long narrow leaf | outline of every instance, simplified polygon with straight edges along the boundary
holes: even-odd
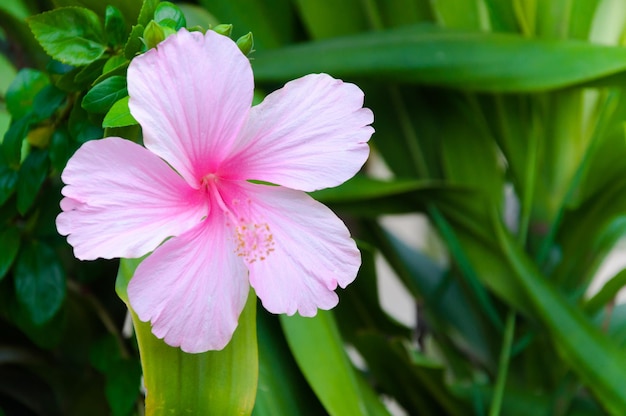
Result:
[[[578,84],[626,71],[626,48],[604,46],[573,40],[565,41],[530,39],[518,35],[447,30],[430,25],[416,25],[405,28],[338,38],[259,53],[255,57],[254,66],[256,79],[262,82],[287,80],[313,72],[326,72],[342,78],[366,78],[398,82],[415,83],[460,88],[464,90],[495,92],[526,92],[556,89]]]

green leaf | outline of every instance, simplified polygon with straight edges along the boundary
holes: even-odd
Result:
[[[593,315],[609,304],[613,300],[616,298],[619,291],[626,286],[626,269],[623,269],[605,283],[601,290],[596,293],[592,298],[587,301],[584,307],[586,312],[591,315]]]
[[[33,106],[32,111],[33,117],[31,121],[35,123],[46,119],[52,116],[58,108],[62,105],[66,98],[66,94],[64,92],[53,85],[47,85],[38,93],[33,102]]]
[[[98,139],[103,137],[103,130],[100,126],[93,124],[90,120],[86,111],[80,105],[74,105],[70,114],[68,125],[69,132],[72,139],[81,144],[89,140]]]
[[[388,340],[382,335],[369,332],[365,332],[359,336],[356,346],[367,363],[369,369],[381,387],[383,392],[395,397],[409,414],[456,415],[462,416],[467,414],[467,405],[451,395],[444,377],[445,370],[444,366],[418,353],[414,357],[410,357],[406,348],[400,340]]]
[[[337,327],[331,311],[318,311],[315,318],[307,318],[296,315],[292,316],[280,315],[281,324],[290,348],[302,372],[328,413],[333,416],[352,415],[367,415],[374,414],[364,401],[364,393],[367,394],[367,389],[359,383],[357,375],[346,353]]]
[[[368,20],[362,4],[359,0],[345,0],[338,2],[331,0],[318,0],[314,1],[300,0],[295,0],[294,3],[307,30],[311,37],[315,39],[320,39],[348,35],[364,31],[369,29]]]
[[[77,73],[74,79],[75,82],[82,87],[84,87],[80,89],[85,89],[96,79],[102,74],[103,68],[108,60],[107,58],[102,58],[96,60],[85,66]]]
[[[81,105],[86,111],[94,113],[105,113],[120,99],[128,95],[126,84],[126,78],[122,76],[112,76],[97,84],[84,96]]]
[[[239,324],[229,344],[222,351],[212,351],[196,354],[188,354],[166,344],[152,334],[150,324],[140,321],[136,314],[132,313],[133,321],[137,336],[144,374],[144,383],[148,393],[146,399],[146,414],[155,415],[184,414],[197,415],[250,415],[256,394],[258,377],[258,356],[256,336],[256,297],[252,289],[245,307],[239,318]],[[116,283],[116,293],[128,305],[126,287],[141,259],[122,259]]]
[[[623,387],[626,383],[626,358],[621,350],[596,328],[589,321],[580,310],[576,308],[557,292],[501,226],[494,219],[494,225],[496,236],[502,250],[502,255],[510,265],[513,275],[526,293],[535,310],[536,318],[540,320],[549,332],[552,340],[564,361],[580,376],[590,390],[611,414],[620,415],[626,407],[626,397],[623,393]]]
[[[18,180],[18,172],[15,170],[7,166],[0,165],[0,207],[6,202],[16,189]]]
[[[253,416],[287,416],[291,415],[306,416],[313,416],[324,414],[324,410],[299,371],[286,343],[277,316],[260,309],[257,316],[259,351],[259,381],[253,414]]]
[[[126,97],[122,98],[116,102],[105,116],[102,125],[103,128],[120,127],[129,126],[138,124],[137,122],[131,114],[128,106],[129,98],[127,95]]]
[[[135,406],[140,393],[140,389],[142,370],[138,361],[128,359],[118,361],[106,371],[106,380],[105,393],[113,416],[127,416]]]
[[[122,55],[115,55],[107,60],[102,70],[102,76],[104,76],[110,72],[115,70],[123,66],[126,67],[129,65],[129,61]]]
[[[128,40],[124,46],[124,56],[128,59],[132,59],[140,52],[144,45],[141,39],[144,29],[143,25],[138,25],[133,27],[128,38]]]
[[[49,156],[52,167],[60,173],[65,167],[70,156],[70,139],[69,135],[65,129],[60,128],[55,130],[52,135],[49,150]]]
[[[105,12],[105,32],[109,45],[115,46],[122,45],[125,41],[127,37],[126,24],[124,17],[119,9],[111,5],[107,5]]]
[[[24,139],[27,135],[31,124],[31,116],[30,113],[25,116],[13,122],[4,136],[2,143],[2,149],[5,160],[11,165],[18,166],[21,160],[22,144]]]
[[[212,13],[220,23],[233,24],[233,40],[249,32],[253,33],[257,41],[255,46],[259,50],[275,48],[292,40],[294,36],[295,21],[290,0],[258,0],[254,1],[238,0],[200,0],[199,4]]]
[[[100,17],[106,17],[106,6],[110,5],[120,10],[126,22],[130,24],[137,21],[142,5],[148,1],[136,0],[108,0],[104,2],[100,0],[53,0],[54,4],[58,7],[77,6],[92,10]]]
[[[453,31],[429,25],[416,25],[402,28],[331,39],[269,51],[257,51],[254,62],[255,76],[258,82],[273,82],[289,80],[313,72],[325,72],[341,78],[367,78],[375,80],[442,86],[474,91],[497,92],[529,92],[555,89],[578,84],[624,72],[626,68],[626,49],[619,47],[611,47],[576,41],[558,41],[526,38],[522,36],[509,34]],[[581,61],[580,56],[587,57]]]
[[[76,7],[58,8],[26,19],[36,38],[50,56],[64,63],[77,66],[86,65],[98,59],[105,53],[107,48],[105,43],[100,20],[96,13],[88,9]]]
[[[32,242],[24,247],[18,256],[15,267],[14,276],[16,294],[19,301],[27,310],[31,321],[37,326],[50,320],[59,309],[62,304],[66,294],[65,281],[65,274],[62,266],[53,249],[44,243]]]
[[[36,198],[43,183],[48,175],[49,166],[48,151],[37,149],[33,149],[20,168],[17,183],[17,204],[18,212],[23,215],[29,210]]]
[[[154,13],[154,19],[156,22],[165,26],[168,26],[175,30],[178,30],[186,26],[186,19],[184,14],[180,8],[176,5],[170,2],[162,1],[157,7]]]
[[[198,26],[203,28],[214,27],[218,25],[219,21],[210,13],[206,9],[196,5],[188,3],[182,3],[177,5],[184,15],[187,22],[187,27],[191,27]]]
[[[15,227],[9,227],[0,231],[0,280],[2,280],[6,275],[17,255],[20,246],[21,236],[19,229]]]
[[[50,82],[46,74],[37,70],[27,68],[20,70],[9,86],[6,93],[6,106],[14,119],[18,119],[24,117],[31,109],[36,96],[45,86],[49,85]]]

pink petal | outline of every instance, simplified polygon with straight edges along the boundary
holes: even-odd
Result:
[[[66,185],[61,191],[65,197],[61,202],[62,213],[58,216],[56,222],[59,233],[68,236],[68,241],[74,248],[75,257],[84,260],[92,260],[98,258],[139,257],[153,250],[167,237],[178,235],[199,223],[209,210],[204,198],[192,188],[163,161],[146,149],[132,142],[119,138],[106,138],[85,143],[69,161],[61,178]]]
[[[222,188],[221,193],[224,199],[236,213],[239,223],[236,234],[238,241],[237,254],[245,260],[248,265],[250,282],[266,309],[273,313],[293,314],[297,311],[304,316],[314,316],[318,308],[329,309],[337,305],[338,297],[334,291],[338,285],[344,288],[355,279],[361,263],[360,254],[345,225],[332,211],[303,192],[280,187],[244,183],[238,186],[238,190],[233,189],[235,185]]]
[[[128,69],[128,90],[130,97],[129,106],[132,114],[142,127],[145,146],[170,164],[196,189],[200,186],[199,180],[209,172],[213,173],[219,164],[231,150],[232,144],[249,112],[253,93],[253,76],[249,62],[231,39],[208,30],[206,35],[182,29],[151,50],[133,60]]]
[[[224,166],[227,176],[240,179],[255,179],[278,184],[294,189],[310,191],[338,185],[350,178],[361,168],[369,154],[368,142],[374,130],[370,125],[373,121],[373,113],[363,106],[363,92],[356,86],[333,78],[325,74],[312,74],[287,83],[283,88],[267,96],[262,103],[252,108],[248,121],[243,129],[238,151]]]
[[[220,210],[212,210],[210,217],[203,223],[188,232],[165,243],[139,265],[127,288],[131,305],[142,321],[151,321],[153,334],[168,344],[190,353],[196,353],[224,348],[231,338],[248,295],[249,287],[245,265],[234,253],[234,245],[231,234],[226,227]]]

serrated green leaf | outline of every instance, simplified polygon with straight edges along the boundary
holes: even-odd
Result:
[[[143,1],[137,22],[139,26],[140,25],[145,27],[148,23],[148,22],[152,20],[156,9],[160,2],[159,0],[143,0]]]
[[[40,189],[48,174],[49,166],[48,151],[37,149],[33,149],[26,158],[19,170],[17,185],[17,204],[18,212],[23,215],[30,209],[38,194]]]
[[[9,227],[0,231],[0,280],[2,280],[6,275],[17,255],[20,246],[21,234],[18,228],[14,227]]]
[[[119,9],[111,5],[107,5],[105,12],[105,32],[109,45],[115,46],[122,45],[127,38],[126,23],[124,17]]]
[[[184,14],[180,8],[174,4],[166,1],[161,1],[157,7],[154,13],[154,20],[158,23],[170,27],[175,30],[178,30],[186,26],[187,22]]]
[[[129,60],[135,57],[135,55],[139,53],[144,45],[140,38],[143,36],[144,29],[144,25],[137,25],[132,27],[132,29],[124,48],[124,56]]]
[[[131,114],[128,105],[129,99],[128,95],[116,102],[105,116],[102,125],[103,128],[121,127],[134,125],[138,124],[138,123]]]
[[[15,289],[18,301],[27,309],[31,321],[37,326],[50,320],[60,308],[65,298],[65,274],[62,266],[53,249],[44,243],[32,242],[23,248],[17,257],[14,274]]]
[[[46,74],[34,69],[27,68],[20,70],[7,89],[5,100],[8,111],[9,111],[15,120],[23,117],[30,112],[34,100],[36,96],[45,86],[49,85],[50,82]]]
[[[66,7],[57,9],[30,17],[27,21],[36,38],[48,54],[61,62],[77,66],[87,65],[101,57],[107,50],[100,20],[96,13],[86,8],[74,7]]]
[[[126,78],[122,76],[112,76],[97,84],[91,89],[88,92],[83,98],[81,105],[86,111],[94,113],[105,113],[120,99],[128,95],[126,83]]]

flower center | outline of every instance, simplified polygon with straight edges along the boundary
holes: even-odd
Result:
[[[241,214],[250,210],[247,206],[241,206],[240,199],[233,199],[230,204],[226,204],[218,188],[217,183],[218,177],[214,174],[208,174],[202,178],[202,184],[211,195],[219,208],[224,213],[226,220],[226,226],[234,230],[235,248],[234,253],[243,259],[246,263],[251,264],[257,261],[264,261],[275,249],[275,244],[271,230],[268,224],[263,222],[252,221],[248,218],[244,218]],[[247,198],[246,203],[251,206],[252,201]],[[231,207],[236,208],[239,215],[236,214]]]
[[[243,258],[249,265],[258,260],[265,260],[274,249],[274,240],[268,224],[256,224],[248,223],[246,224],[241,224],[235,227],[237,243],[235,252],[238,256]]]

